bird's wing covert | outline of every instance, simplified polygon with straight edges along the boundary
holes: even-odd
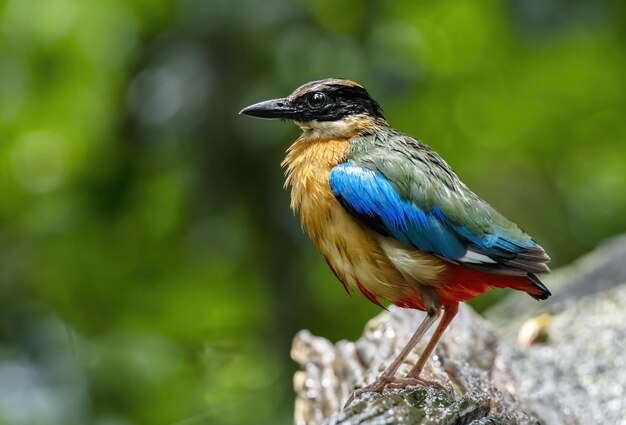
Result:
[[[398,138],[371,144],[360,152],[358,143],[353,143],[355,152],[347,161],[333,168],[330,174],[330,185],[334,195],[345,209],[362,223],[385,235],[390,236],[405,244],[467,266],[495,273],[524,272],[544,272],[549,270],[545,264],[549,259],[541,247],[519,228],[468,189],[436,153],[415,140]]]

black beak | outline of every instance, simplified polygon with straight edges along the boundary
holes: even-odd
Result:
[[[238,114],[243,114],[255,117],[271,119],[279,118],[286,119],[294,118],[296,112],[290,102],[285,98],[276,99],[260,102],[247,107],[241,110]]]

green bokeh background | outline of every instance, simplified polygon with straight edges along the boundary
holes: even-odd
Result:
[[[382,104],[391,124],[433,146],[474,190],[533,235],[552,254],[554,267],[567,263],[626,226],[626,5],[619,1],[468,0],[392,1],[322,0],[0,0],[0,424],[22,425],[241,424],[289,424],[292,413],[290,339],[302,327],[333,339],[357,337],[365,321],[379,311],[360,296],[347,297],[290,214],[279,163],[298,130],[290,124],[255,120],[236,115],[243,106],[263,99],[283,96],[308,80],[337,76],[360,81]],[[508,292],[497,291],[475,302],[481,310]]]

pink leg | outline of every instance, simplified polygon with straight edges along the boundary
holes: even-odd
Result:
[[[381,392],[389,384],[393,382],[395,373],[408,355],[415,346],[440,315],[440,309],[429,311],[414,334],[393,362],[386,368],[378,379],[373,383],[367,386],[353,392],[345,404],[347,405],[353,400],[362,394],[369,392]]]
[[[453,319],[457,314],[459,306],[456,304],[454,305],[447,305],[443,307],[444,313],[441,320],[428,344],[422,353],[417,363],[409,373],[408,378],[418,378],[431,353],[444,332]]]

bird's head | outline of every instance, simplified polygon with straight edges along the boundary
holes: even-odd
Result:
[[[288,119],[300,126],[305,133],[313,137],[351,137],[357,134],[365,132],[377,123],[385,123],[381,107],[362,86],[349,80],[333,78],[309,82],[296,89],[289,97],[260,102],[245,108],[239,113],[261,118],[274,119]]]

